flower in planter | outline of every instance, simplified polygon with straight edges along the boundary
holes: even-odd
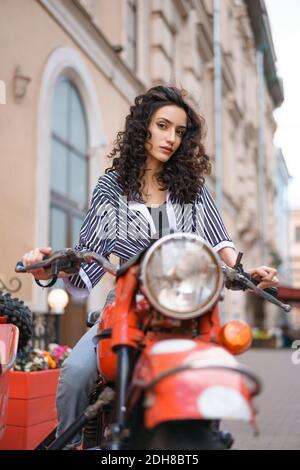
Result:
[[[50,343],[48,349],[52,359],[56,362],[56,367],[61,367],[64,361],[69,355],[72,349],[67,346],[68,345],[61,346],[57,344],[53,343]]]
[[[68,356],[71,350],[68,346],[62,346],[55,344],[51,344],[48,351],[43,351],[39,349],[35,348],[31,346],[27,346],[18,352],[16,361],[14,366],[14,370],[27,372],[36,371],[59,368],[61,367],[63,362]]]
[[[51,357],[50,353],[46,351],[45,351],[42,353],[43,355],[46,359],[48,363],[50,369],[52,369],[56,368],[56,364],[55,360]]]

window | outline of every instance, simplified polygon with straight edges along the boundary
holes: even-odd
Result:
[[[300,242],[300,226],[297,226],[295,229],[295,240],[296,242]]]
[[[88,159],[87,155],[88,139],[85,113],[81,99],[77,90],[69,79],[60,79],[55,86],[52,111],[51,151],[50,172],[51,203],[50,212],[50,243],[54,250],[75,246],[78,241],[78,234],[85,214],[87,210],[88,194]]]

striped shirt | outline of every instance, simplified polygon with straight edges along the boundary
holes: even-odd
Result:
[[[79,251],[86,250],[94,251],[108,258],[112,253],[126,261],[149,246],[151,239],[158,238],[154,221],[146,205],[132,200],[128,201],[117,180],[117,171],[112,171],[100,177],[93,193],[91,205],[81,228],[79,242],[74,249]],[[172,194],[168,193],[166,203],[166,211],[168,219],[168,227],[172,233],[176,231],[194,233],[202,237],[217,251],[225,247],[234,247],[212,198],[206,186],[199,189],[193,204],[180,204]],[[64,279],[66,287],[71,294],[84,298],[99,281],[105,273],[104,269],[96,263],[82,265],[79,274]]]

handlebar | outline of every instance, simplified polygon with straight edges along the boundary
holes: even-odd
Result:
[[[265,299],[281,308],[286,312],[289,313],[292,307],[290,305],[282,303],[281,301],[277,299],[277,288],[272,288],[262,289],[257,287],[257,284],[260,282],[253,278],[245,272],[240,272],[233,268],[229,268],[228,266],[223,265],[221,266],[225,279],[225,285],[228,289],[237,290],[243,290],[250,289],[254,291],[257,295]]]
[[[32,265],[24,266],[21,260],[18,262],[15,268],[16,273],[24,273],[41,268],[45,269],[50,268],[51,270],[52,281],[44,288],[54,284],[57,279],[59,272],[63,272],[69,274],[77,274],[82,263],[97,263],[101,266],[108,272],[116,276],[118,271],[117,267],[111,263],[104,257],[92,251],[76,251],[68,247],[67,249],[54,252],[51,256],[47,257],[42,261]],[[256,284],[259,282],[243,271],[235,268],[230,268],[225,265],[220,265],[225,278],[225,285],[228,289],[237,290],[242,290],[251,289],[259,296],[280,307],[286,312],[291,311],[291,306],[283,303],[276,298],[277,294],[277,289],[273,288],[263,289],[258,288]]]
[[[102,266],[107,271],[116,276],[117,268],[103,256],[91,251],[76,251],[68,247],[67,249],[54,252],[51,256],[47,257],[42,261],[32,265],[24,266],[21,260],[18,262],[15,268],[15,272],[20,273],[25,273],[37,269],[42,268],[46,269],[51,267],[51,276],[58,276],[58,273],[62,271],[68,274],[77,274],[79,271],[82,263],[90,263],[95,262]]]

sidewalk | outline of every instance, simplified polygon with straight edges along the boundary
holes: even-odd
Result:
[[[246,424],[239,422],[223,422],[222,429],[227,429],[231,431],[235,440],[234,449],[256,449],[267,450],[271,449],[284,450],[291,449],[300,450],[300,365],[293,364],[291,359],[292,355],[292,349],[279,350],[275,349],[252,349],[244,355],[237,359],[249,366],[255,372],[259,375],[263,383],[263,390],[260,396],[254,399],[259,411],[257,418],[257,423],[260,434],[258,437],[254,437],[252,427]]]

